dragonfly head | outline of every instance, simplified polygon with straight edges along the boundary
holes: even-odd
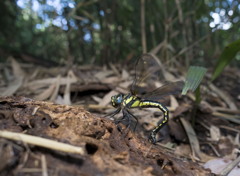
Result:
[[[115,107],[115,108],[120,106],[123,101],[124,94],[123,96],[123,94],[119,94],[111,97],[112,106]]]

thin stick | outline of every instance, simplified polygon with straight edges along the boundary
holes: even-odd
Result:
[[[42,176],[48,176],[47,167],[47,163],[45,155],[41,155],[41,159],[42,171]]]
[[[145,0],[141,0],[141,33],[142,45],[143,53],[146,53],[147,51],[146,41],[146,37],[145,22]]]
[[[229,164],[222,170],[220,174],[221,176],[225,176],[229,174],[240,162],[240,155],[238,158]]]
[[[30,135],[18,133],[5,131],[0,131],[0,137],[10,139],[10,140],[21,141],[25,143],[34,145],[50,149],[70,153],[74,153],[82,155],[86,154],[84,148],[75,146],[68,144],[63,143],[55,141],[52,140]]]
[[[201,154],[200,145],[198,140],[196,136],[196,134],[192,127],[190,123],[182,117],[181,116],[180,120],[185,130],[189,140],[193,155],[194,159],[201,159]]]

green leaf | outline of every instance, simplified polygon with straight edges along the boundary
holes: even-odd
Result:
[[[216,66],[213,73],[211,81],[215,80],[222,72],[225,67],[226,66],[234,59],[236,55],[240,50],[240,40],[236,40],[238,41],[235,41],[231,43],[227,46],[224,49],[218,61],[217,62]]]
[[[194,92],[200,84],[207,70],[205,67],[194,66],[190,66],[190,68],[188,70],[185,83],[182,91],[182,95],[184,95],[190,90]]]

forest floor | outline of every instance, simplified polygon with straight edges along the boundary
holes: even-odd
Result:
[[[131,128],[135,123],[128,128],[123,123],[115,124],[113,118],[106,116],[115,110],[110,104],[111,96],[120,93],[125,93],[132,82],[132,72],[115,65],[110,65],[110,69],[93,66],[74,67],[70,69],[65,67],[49,68],[20,63],[12,58],[9,63],[0,65],[0,148],[0,175],[26,175],[33,176],[42,175],[46,176],[59,175],[134,175],[144,176],[159,175],[202,175],[223,174],[236,175],[240,173],[239,158],[240,110],[240,71],[232,68],[225,71],[219,79],[212,83],[206,81],[202,86],[202,102],[195,107],[195,98],[191,93],[183,97],[176,97],[170,96],[164,99],[170,112],[170,121],[160,132],[159,136],[162,140],[154,145],[147,140],[150,132],[162,117],[161,113],[155,109],[134,109],[130,111],[139,119],[135,131]],[[184,74],[174,70],[166,70],[168,77]],[[121,118],[121,113],[114,118]]]

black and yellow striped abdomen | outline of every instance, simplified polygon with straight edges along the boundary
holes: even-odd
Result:
[[[150,140],[152,143],[156,143],[156,141],[155,137],[159,130],[168,122],[169,116],[169,112],[167,108],[160,103],[156,101],[144,100],[142,100],[139,98],[130,94],[129,94],[124,97],[124,99],[122,105],[128,108],[159,108],[163,113],[163,119],[159,122],[158,126],[155,127],[152,131],[150,135]]]

